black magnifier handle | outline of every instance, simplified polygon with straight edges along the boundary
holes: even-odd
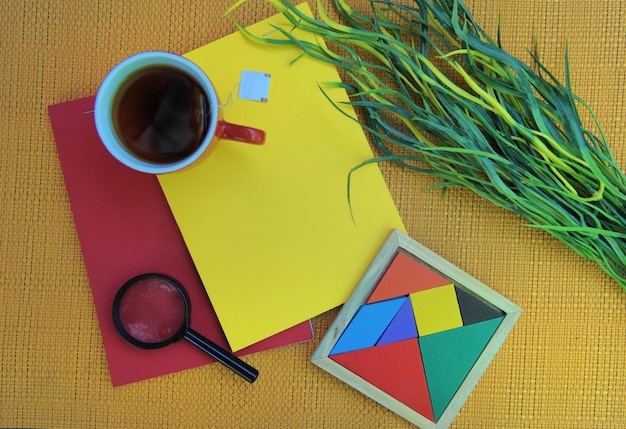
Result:
[[[251,383],[255,381],[259,374],[258,370],[254,368],[231,353],[191,329],[188,329],[184,336],[185,339],[208,354],[216,360],[224,365],[246,380]]]

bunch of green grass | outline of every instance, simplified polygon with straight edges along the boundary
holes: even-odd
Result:
[[[314,44],[295,37],[291,28],[274,27],[284,38],[257,36],[239,27],[248,37],[267,43],[296,45],[306,55],[332,64],[344,72],[346,82],[327,83],[347,89],[351,97],[350,103],[364,113],[359,121],[384,155],[368,162],[391,160],[410,169],[430,174],[441,179],[440,187],[463,186],[497,205],[523,216],[531,227],[540,228],[553,235],[579,254],[594,261],[626,289],[626,209],[626,178],[616,163],[593,110],[571,90],[566,51],[564,85],[533,55],[533,68],[502,50],[499,36],[496,42],[478,26],[465,4],[459,0],[416,0],[410,5],[384,0],[370,0],[370,11],[367,15],[355,13],[344,0],[333,0],[343,23],[331,20],[318,0],[319,19],[308,17],[287,0],[268,0],[298,29],[318,35],[322,42]],[[578,109],[580,106],[591,115],[596,132],[584,128]]]

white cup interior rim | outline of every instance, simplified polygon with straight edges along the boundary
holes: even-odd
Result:
[[[211,142],[217,128],[217,114],[212,114],[209,126],[204,140],[196,151],[184,159],[171,163],[156,163],[141,159],[129,151],[123,144],[117,135],[113,121],[112,113],[114,100],[118,90],[129,77],[141,70],[151,67],[165,66],[180,69],[193,78],[204,90],[208,98],[209,105],[214,112],[219,104],[215,90],[208,77],[200,67],[187,58],[171,53],[155,51],[141,53],[128,57],[113,68],[104,79],[97,93],[94,108],[94,115],[97,131],[103,143],[109,152],[118,160],[129,167],[146,173],[159,174],[177,171],[195,162],[207,148]]]

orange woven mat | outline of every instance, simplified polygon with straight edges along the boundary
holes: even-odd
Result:
[[[263,1],[253,0],[227,17],[223,12],[234,0],[159,0],[144,2],[125,0],[34,0],[0,2],[0,177],[2,181],[0,220],[0,427],[75,428],[153,428],[158,427],[215,428],[410,428],[409,423],[313,365],[309,359],[338,311],[334,310],[313,320],[317,340],[249,356],[246,360],[261,370],[262,378],[248,386],[219,365],[210,365],[118,388],[112,388],[91,295],[47,112],[46,106],[94,94],[107,71],[124,57],[144,50],[166,50],[182,54],[234,31],[234,17],[249,25],[276,12]],[[437,191],[423,191],[436,180],[383,163],[381,167],[410,236],[523,307],[524,314],[454,422],[455,428],[626,428],[626,292],[591,262],[583,260],[547,234],[525,227],[521,218],[495,207],[465,190],[452,190],[444,197]],[[563,76],[564,49],[569,45],[573,89],[596,110],[620,166],[626,169],[626,96],[626,5],[616,0],[470,0],[468,4],[480,24],[494,36],[499,22],[505,48],[522,59],[529,60],[528,50],[538,41],[542,59],[559,76]],[[366,10],[366,0],[347,0],[355,8]]]

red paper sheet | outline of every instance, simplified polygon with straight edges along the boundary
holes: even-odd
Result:
[[[92,114],[94,96],[48,107],[60,160],[89,279],[106,353],[113,385],[117,386],[214,362],[211,358],[184,340],[159,350],[142,350],[126,343],[116,331],[111,316],[112,302],[117,291],[126,280],[138,274],[150,272],[164,273],[175,278],[185,286],[191,301],[191,328],[229,350],[227,342],[161,189],[156,176],[136,172],[122,165],[107,152],[97,135]],[[313,339],[313,334],[310,322],[305,322],[240,351],[237,356]]]

